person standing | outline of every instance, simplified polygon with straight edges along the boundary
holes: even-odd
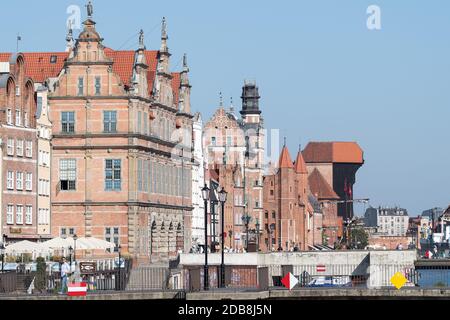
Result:
[[[61,271],[61,289],[60,294],[64,294],[67,287],[69,272],[70,274],[70,267],[68,263],[66,261],[65,257],[62,258]]]

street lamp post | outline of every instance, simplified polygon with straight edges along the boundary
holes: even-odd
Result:
[[[116,287],[120,292],[121,288],[121,248],[120,244],[117,244],[118,256],[119,256],[118,271],[118,288]]]
[[[260,226],[259,219],[256,219],[256,223],[255,224],[257,237],[256,241],[257,239],[257,247],[256,249],[258,253],[259,251],[259,238]]]
[[[202,197],[204,201],[204,251],[205,255],[204,274],[204,289],[205,291],[209,290],[209,277],[208,262],[207,241],[207,228],[208,224],[207,217],[207,206],[210,194],[210,190],[207,186],[206,183],[204,187],[202,190]]]
[[[246,213],[246,214],[242,216],[242,220],[246,228],[246,250],[248,253],[248,249],[249,231],[249,224],[251,220],[251,216]]]
[[[5,247],[3,241],[0,245],[0,250],[2,265],[2,274],[4,271],[4,263]]]
[[[221,273],[220,280],[220,287],[223,288],[225,287],[225,275],[224,254],[224,237],[225,235],[224,218],[225,203],[227,199],[227,193],[222,186],[222,190],[219,192],[218,197],[219,195],[219,200],[221,203],[221,232],[222,230],[221,239],[221,258],[220,275]]]
[[[72,258],[73,250],[72,246],[69,246],[69,258],[70,266],[70,270],[72,270]]]
[[[75,270],[77,266],[76,255],[76,242],[78,238],[76,234],[73,237],[74,242],[74,246],[73,253],[74,256]]]
[[[271,224],[269,228],[270,228],[270,251],[272,251],[273,241],[273,236],[275,228],[275,224]]]

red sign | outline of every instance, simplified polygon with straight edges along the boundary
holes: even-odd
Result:
[[[68,286],[68,290],[67,292],[68,296],[86,296],[87,294],[87,284],[84,282],[80,282],[82,283],[69,283]]]
[[[326,269],[325,265],[317,265],[316,267],[316,271],[319,272],[325,272],[326,270]]]

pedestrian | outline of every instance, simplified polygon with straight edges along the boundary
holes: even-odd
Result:
[[[67,288],[68,277],[70,272],[70,267],[68,263],[66,261],[65,257],[62,258],[61,271],[61,289],[60,294],[64,294]]]

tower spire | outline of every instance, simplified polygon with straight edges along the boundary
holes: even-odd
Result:
[[[219,100],[220,102],[219,103],[220,107],[223,107],[223,98],[221,90],[219,93]]]
[[[161,34],[161,38],[166,40],[168,39],[167,32],[167,26],[165,17],[163,17],[162,22]]]
[[[167,41],[168,39],[167,30],[167,26],[166,19],[167,18],[163,17],[161,27],[161,47],[160,51],[164,53],[168,53]]]

